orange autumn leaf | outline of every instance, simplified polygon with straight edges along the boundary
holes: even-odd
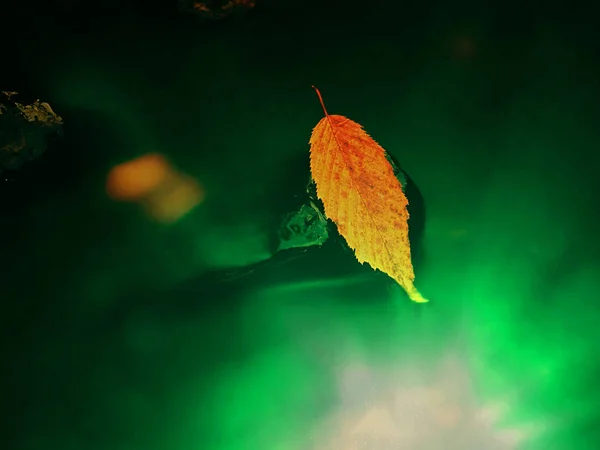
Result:
[[[422,303],[427,301],[414,286],[414,276],[408,233],[408,201],[383,148],[374,141],[363,129],[361,125],[343,116],[328,114],[319,91],[314,86],[325,114],[313,130],[310,142],[310,161],[311,173],[316,185],[317,195],[324,205],[325,215],[336,224],[339,233],[353,250],[357,259],[361,264],[366,262],[374,269],[378,269],[391,277],[405,290],[412,301]]]

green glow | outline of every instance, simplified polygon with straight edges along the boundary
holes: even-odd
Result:
[[[496,437],[508,436],[504,449],[555,449],[592,448],[588,436],[579,440],[577,431],[584,428],[599,406],[597,397],[588,393],[593,362],[590,358],[598,348],[595,326],[600,314],[586,306],[594,293],[600,271],[596,266],[572,262],[582,267],[567,267],[552,287],[537,281],[564,249],[566,243],[551,236],[572,236],[574,223],[565,219],[550,220],[555,212],[541,190],[511,204],[511,216],[489,207],[475,214],[483,232],[469,236],[473,243],[467,252],[448,252],[417,276],[430,296],[438,301],[424,307],[421,314],[400,293],[393,306],[367,306],[376,302],[367,281],[337,280],[262,289],[249,299],[244,322],[272,332],[267,341],[279,343],[225,381],[213,396],[224,440],[218,448],[265,448],[267,441],[269,448],[334,448],[321,443],[308,430],[318,430],[343,411],[343,400],[338,395],[339,373],[352,364],[364,365],[371,379],[382,373],[417,388],[442,385],[453,377],[437,367],[450,355],[458,354],[461,367],[471,376],[473,400],[470,404],[465,395],[458,403],[467,416],[470,408],[479,408],[480,414],[495,410],[492,426]],[[297,426],[307,424],[296,417],[309,402],[315,404],[325,389],[333,397],[310,426],[298,432]],[[491,186],[486,194],[495,205],[507,196],[519,197],[521,186],[505,187],[503,182]],[[393,395],[382,387],[373,390],[371,401],[376,403],[380,396]],[[343,422],[347,433],[357,424],[357,418]],[[422,384],[404,373],[414,370],[423,378]],[[437,431],[432,427],[416,448],[435,448],[424,442],[426,435]],[[535,242],[545,242],[544,247],[537,248]],[[536,215],[528,213],[533,203]],[[446,376],[431,376],[437,370]],[[523,228],[523,217],[531,218]],[[363,297],[362,306],[353,299]],[[354,388],[368,390],[363,383]]]
[[[412,50],[412,35],[404,41],[320,49],[317,35],[307,48],[257,69],[266,42],[244,44],[249,35],[214,38],[184,36],[176,45],[152,27],[133,43],[117,33],[103,58],[83,47],[64,54],[47,47],[47,81],[58,103],[81,114],[102,131],[91,137],[79,179],[28,209],[23,223],[27,237],[14,261],[15,278],[4,287],[18,298],[13,309],[2,315],[11,331],[14,317],[34,323],[14,366],[14,379],[27,387],[12,394],[26,410],[26,450],[243,450],[325,450],[335,426],[351,431],[359,419],[342,415],[360,410],[360,400],[391,399],[398,380],[408,384],[416,398],[428,403],[432,386],[464,394],[457,401],[461,409],[487,417],[498,436],[527,437],[514,450],[596,450],[598,433],[593,421],[600,409],[596,366],[600,347],[598,292],[600,269],[585,256],[598,246],[589,193],[597,176],[584,156],[597,149],[596,122],[589,117],[589,88],[566,75],[570,55],[539,57],[540,61],[497,61],[483,54],[484,64],[464,66],[427,56],[429,49]],[[322,115],[309,85],[317,84],[327,97],[330,110],[358,121],[397,159],[421,187],[428,206],[427,263],[417,271],[417,285],[432,304],[414,306],[398,291],[388,291],[369,278],[311,278],[287,283],[274,277],[252,291],[241,294],[226,286],[207,291],[184,283],[207,269],[246,264],[268,257],[268,194],[280,188],[288,158],[305,152],[311,129]],[[150,151],[164,153],[207,187],[207,203],[181,222],[168,229],[148,222],[134,210],[111,203],[103,193],[104,178],[111,165]],[[516,67],[555,77],[515,86],[502,84]],[[507,46],[506,55],[528,55],[550,47],[543,39],[526,49]],[[455,409],[432,402],[431,414],[450,421]],[[174,45],[181,50],[175,69],[157,60],[173,54]],[[482,51],[493,52],[505,42],[482,43]],[[431,427],[422,438],[441,437],[440,428]],[[29,299],[42,299],[43,305],[32,313]],[[469,390],[451,390],[470,376]],[[379,64],[357,67],[357,57]],[[115,51],[125,60],[131,64],[112,60]],[[368,387],[369,380],[380,380],[379,387]]]

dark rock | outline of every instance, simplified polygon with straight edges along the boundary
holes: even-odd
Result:
[[[188,13],[196,15],[204,19],[214,20],[223,19],[232,15],[243,13],[251,9],[255,6],[255,0],[179,0],[178,4],[178,8],[180,12]]]
[[[198,296],[202,292],[219,293],[220,298],[237,298],[241,293],[267,286],[310,286],[318,282],[325,286],[347,284],[350,291],[357,280],[369,284],[369,292],[384,291],[397,284],[385,274],[374,270],[367,264],[359,265],[352,251],[337,231],[335,224],[325,218],[322,204],[316,196],[315,187],[309,172],[309,158],[307,154],[291,159],[288,166],[281,169],[281,180],[272,179],[274,197],[268,202],[274,212],[271,217],[272,257],[248,266],[217,270],[206,273],[198,279],[189,282],[184,289],[198,290]],[[417,274],[423,258],[422,242],[425,226],[425,209],[424,200],[418,187],[408,175],[402,171],[393,157],[389,157],[409,201],[409,236],[414,267]],[[385,294],[378,297],[385,298]]]
[[[15,171],[19,169],[26,163],[37,158],[46,151],[49,143],[52,139],[62,134],[63,120],[52,109],[48,103],[37,100],[29,104],[22,104],[17,101],[17,92],[0,92],[0,173],[7,171]]]

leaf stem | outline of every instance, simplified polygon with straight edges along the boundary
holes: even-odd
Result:
[[[313,85],[311,87],[315,90],[317,94],[321,105],[325,114],[325,116],[329,117],[328,113],[326,109],[320,92],[318,88]]]

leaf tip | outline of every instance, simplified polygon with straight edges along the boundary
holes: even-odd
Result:
[[[410,300],[416,303],[428,303],[429,301],[427,298],[423,297],[421,293],[413,286],[412,288],[406,289],[405,290]]]
[[[415,295],[410,296],[411,301],[415,302],[416,303],[428,303],[429,301],[429,300],[425,298],[419,293],[418,293]]]

